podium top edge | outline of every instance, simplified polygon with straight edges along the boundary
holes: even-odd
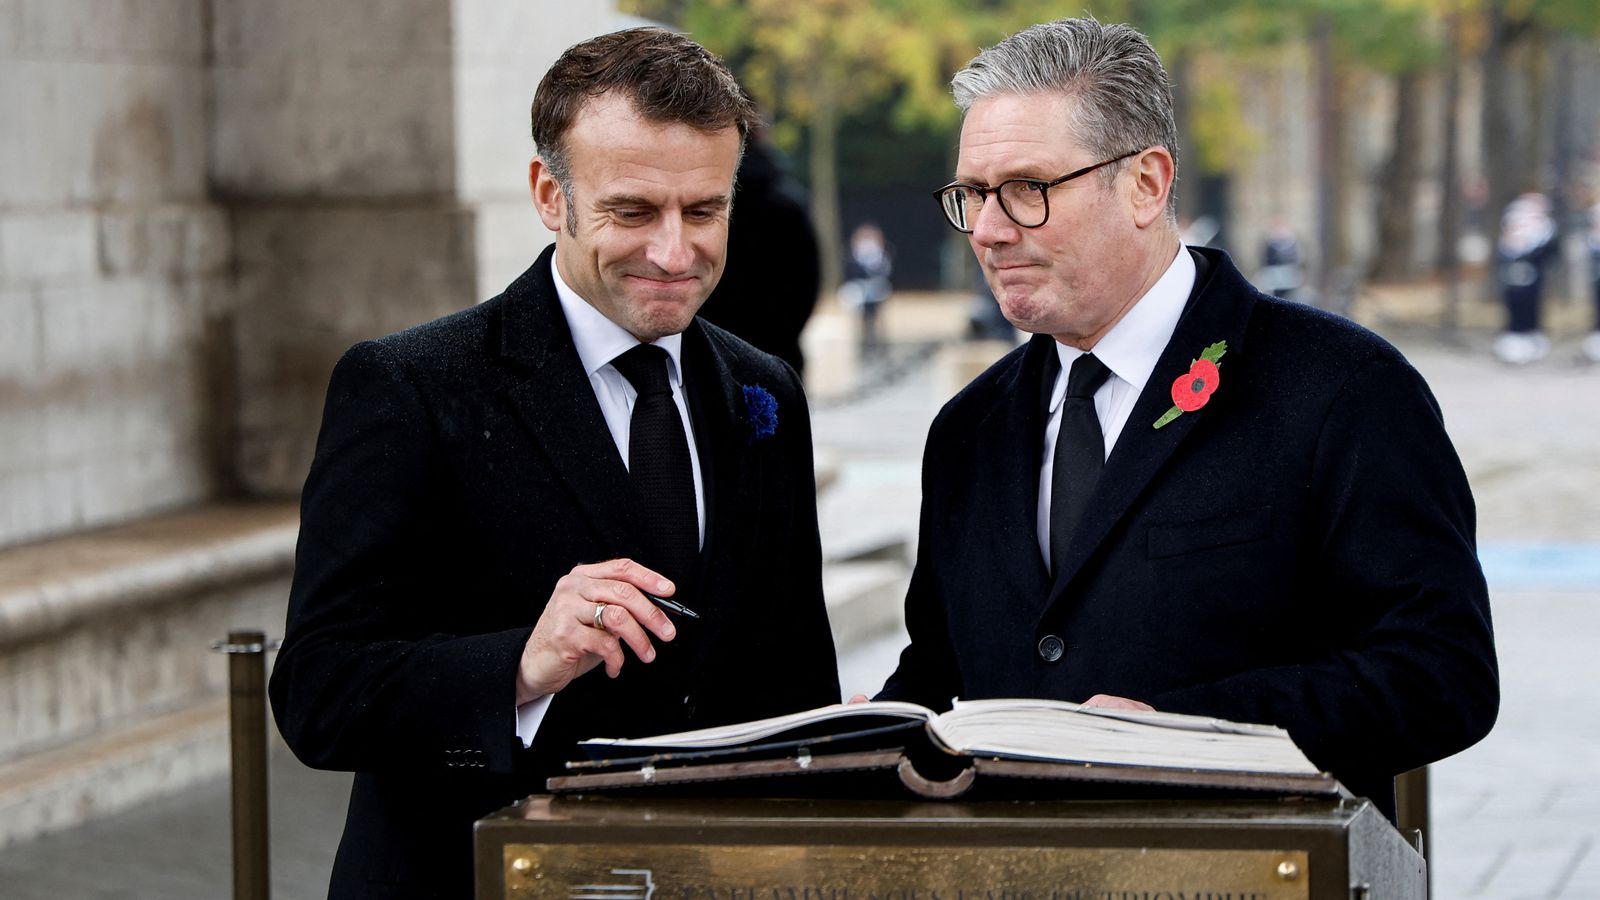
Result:
[[[565,825],[634,825],[656,827],[716,824],[742,828],[832,824],[959,825],[963,827],[984,823],[1013,826],[1040,825],[1084,827],[1136,827],[1155,823],[1199,827],[1343,827],[1367,812],[1380,816],[1370,802],[1361,798],[1304,797],[1259,799],[1087,800],[987,800],[948,802],[921,800],[854,800],[783,798],[633,798],[588,794],[536,795],[478,821],[479,828],[542,823]]]

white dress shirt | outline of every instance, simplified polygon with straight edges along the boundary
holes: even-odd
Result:
[[[1101,426],[1107,459],[1128,420],[1131,412],[1175,330],[1196,279],[1196,266],[1188,250],[1182,246],[1165,272],[1090,351],[1112,372],[1094,395],[1096,414]],[[1071,364],[1086,352],[1059,342],[1055,344],[1061,366],[1051,393],[1038,485],[1037,538],[1047,569],[1052,565],[1050,546],[1050,518],[1054,453]]]
[[[637,397],[637,390],[610,362],[617,357],[640,343],[633,335],[606,317],[564,282],[552,257],[551,271],[559,301],[581,362],[623,462],[627,466],[632,407]],[[673,334],[652,342],[666,351],[669,357],[668,367],[673,399],[678,408],[688,443],[695,492],[699,543],[703,546],[705,527],[705,498],[699,456],[683,386],[681,356],[682,334]],[[517,735],[528,747],[548,708],[552,695],[546,695],[517,707]]]

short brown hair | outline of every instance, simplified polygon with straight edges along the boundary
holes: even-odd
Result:
[[[661,123],[681,123],[709,133],[736,126],[742,141],[760,121],[754,103],[721,60],[700,45],[680,35],[659,28],[645,27],[612,32],[580,43],[567,49],[540,81],[532,107],[532,134],[537,150],[564,191],[570,192],[570,178],[562,141],[586,101],[614,90],[630,97],[637,112],[649,120]]]

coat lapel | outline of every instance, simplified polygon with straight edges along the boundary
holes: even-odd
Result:
[[[1237,361],[1244,351],[1244,334],[1254,303],[1254,293],[1225,255],[1215,251],[1192,251],[1197,257],[1197,280],[1180,321],[1141,394],[1106,463],[1082,521],[1075,532],[1049,593],[1051,606],[1058,601],[1088,559],[1198,424],[1229,400],[1228,383],[1229,362]],[[1153,427],[1155,421],[1172,406],[1170,388],[1208,345],[1226,340],[1227,353],[1221,365],[1219,388],[1205,408],[1184,414],[1158,430]]]
[[[578,356],[549,273],[552,250],[548,251],[504,293],[502,355],[518,369],[509,393],[520,417],[613,555],[637,557],[641,546],[636,536],[644,532],[636,514],[640,502]]]
[[[701,469],[707,514],[705,534],[696,582],[699,587],[697,600],[718,620],[725,618],[717,608],[717,599],[729,596],[722,583],[737,568],[736,537],[742,533],[741,512],[748,505],[740,503],[740,497],[754,497],[754,486],[749,483],[752,454],[736,452],[744,446],[742,423],[736,419],[736,411],[742,408],[741,390],[725,359],[717,352],[696,318],[684,333],[683,354],[687,395]]]

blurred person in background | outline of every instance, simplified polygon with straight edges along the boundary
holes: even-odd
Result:
[[[1592,332],[1585,337],[1582,343],[1582,352],[1585,358],[1592,362],[1600,363],[1600,200],[1589,209],[1586,243],[1588,251],[1594,319]]]
[[[1273,216],[1263,244],[1262,261],[1262,270],[1258,273],[1257,284],[1260,289],[1285,299],[1298,299],[1296,294],[1304,284],[1305,274],[1300,241],[1285,216],[1280,213]]]
[[[857,310],[860,321],[860,348],[863,359],[878,357],[882,350],[882,340],[878,323],[880,309],[892,292],[892,255],[881,229],[874,222],[859,224],[851,233],[844,267],[844,283],[840,289],[841,303]]]
[[[1493,353],[1504,363],[1519,365],[1537,361],[1549,352],[1549,340],[1541,329],[1542,297],[1546,268],[1559,254],[1555,224],[1549,215],[1549,200],[1542,193],[1528,192],[1513,200],[1504,210],[1500,236],[1496,249],[1496,273],[1506,311],[1506,328],[1493,343]]]

